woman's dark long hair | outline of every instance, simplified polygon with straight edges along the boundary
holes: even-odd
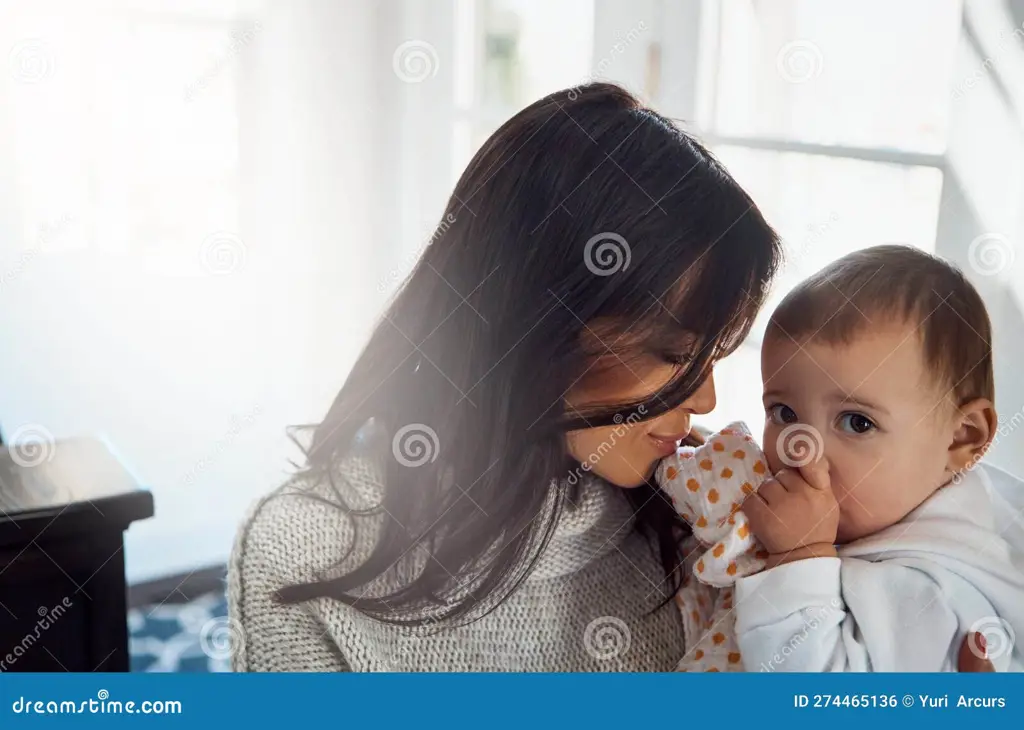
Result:
[[[365,423],[377,424],[385,490],[378,510],[394,519],[377,520],[371,555],[347,573],[281,589],[278,598],[289,603],[330,596],[386,622],[423,624],[423,606],[433,606],[430,620],[469,620],[497,606],[525,577],[555,528],[565,495],[551,484],[567,477],[566,431],[619,423],[626,409],[653,417],[676,407],[696,391],[714,363],[745,338],[780,259],[780,242],[750,198],[703,146],[615,84],[592,84],[550,95],[510,118],[478,151],[456,185],[437,232],[381,320],[309,446],[307,477],[331,480]],[[642,403],[610,403],[567,412],[565,394],[595,360],[583,334],[595,322],[611,323],[617,333],[605,340],[619,358],[656,357],[676,362],[681,355],[691,355],[670,383]],[[687,529],[666,500],[654,498],[651,483],[624,492],[635,507],[637,528],[654,537],[667,575],[666,594],[678,587],[679,541]],[[430,559],[393,591],[368,595],[364,586],[389,574],[414,549],[429,551]],[[355,508],[344,484],[337,484],[338,505],[356,525],[374,516]],[[418,437],[427,453],[401,454]],[[681,353],[688,336],[698,338],[697,352]]]

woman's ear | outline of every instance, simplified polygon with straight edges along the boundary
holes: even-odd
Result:
[[[991,443],[996,432],[997,422],[997,414],[991,401],[985,398],[978,398],[959,407],[954,418],[955,429],[948,453],[948,469],[955,473],[972,466],[980,460]]]

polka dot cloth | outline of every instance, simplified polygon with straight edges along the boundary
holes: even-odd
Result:
[[[684,519],[692,526],[694,535],[705,549],[693,563],[692,578],[688,577],[675,600],[683,615],[688,652],[678,667],[680,671],[743,671],[742,660],[735,642],[732,587],[737,578],[756,573],[763,569],[767,555],[752,533],[740,506],[747,495],[756,491],[768,476],[767,460],[744,423],[736,422],[710,437],[699,447],[684,447],[660,464],[656,473],[656,480]]]

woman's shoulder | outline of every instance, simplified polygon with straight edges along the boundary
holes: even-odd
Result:
[[[373,509],[382,493],[380,472],[374,463],[356,458],[348,458],[329,474],[300,473],[256,502],[248,512],[237,533],[228,569],[228,595],[232,648],[232,667],[237,671],[336,671],[348,668],[343,649],[336,645],[328,628],[352,620],[345,607],[332,609],[332,622],[321,614],[322,602],[282,603],[275,600],[276,593],[285,586],[312,582],[334,575],[334,571],[348,572],[370,553],[380,522]],[[369,511],[356,527],[353,511]]]
[[[373,545],[374,527],[377,522],[373,517],[361,518],[358,530],[351,512],[372,511],[380,502],[383,491],[381,470],[378,464],[368,458],[352,456],[345,459],[331,472],[298,474],[254,503],[248,511],[236,535],[230,562],[230,570],[237,574],[259,572],[266,581],[277,586],[315,580],[332,571],[350,569],[368,555]]]

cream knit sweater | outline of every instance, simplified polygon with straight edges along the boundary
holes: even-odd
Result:
[[[342,566],[352,566],[372,548],[372,536],[361,530],[354,541],[350,523],[339,509],[316,499],[330,497],[329,488],[293,482],[279,488],[256,504],[238,533],[229,568],[229,607],[232,632],[232,661],[235,671],[552,671],[671,671],[686,651],[678,608],[671,602],[656,609],[665,597],[664,573],[649,541],[634,532],[631,509],[620,490],[590,475],[581,486],[578,501],[565,510],[552,539],[529,578],[496,610],[468,625],[427,633],[381,624],[334,600],[321,599],[301,605],[277,605],[270,596],[281,585],[308,580],[334,565],[352,548]],[[366,460],[348,459],[340,472],[350,486],[370,503],[381,488],[377,471]]]

